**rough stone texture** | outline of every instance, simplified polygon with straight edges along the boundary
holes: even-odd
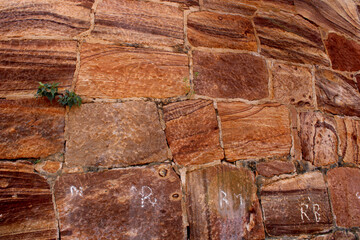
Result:
[[[84,44],[81,51],[81,64],[79,78],[77,85],[77,89],[78,94],[90,97],[111,98],[142,97],[164,98],[185,95],[187,88],[184,78],[188,79],[189,73],[187,56],[183,54],[151,50],[120,47],[113,45],[89,44]]]
[[[346,117],[340,117],[336,116],[335,118],[337,125],[337,129],[338,135],[340,142],[340,154],[343,158],[343,161],[346,162],[358,164],[360,163],[360,121],[354,120],[350,118]]]
[[[216,10],[231,13],[237,13],[250,16],[254,14],[256,10],[256,8],[250,5],[246,5],[245,1],[229,0],[203,0],[203,7],[206,9]],[[252,1],[255,2],[257,1]]]
[[[254,177],[250,170],[227,165],[219,165],[215,166],[193,171],[187,173],[187,193],[190,230],[190,239],[253,239],[264,239],[264,232],[260,207],[256,193],[256,186],[254,183]]]
[[[330,196],[334,213],[336,217],[336,222],[337,226],[342,227],[360,227],[360,184],[359,186],[360,178],[360,169],[356,168],[336,168],[331,170],[327,174],[327,180],[329,188]]]
[[[95,37],[115,42],[124,42],[142,44],[174,46],[175,45],[183,44],[184,33],[183,26],[183,12],[177,7],[152,2],[138,1],[128,1],[104,0],[98,5],[95,17],[95,27],[92,33]]]
[[[61,168],[62,167],[62,163],[61,162],[51,161],[44,161],[35,165],[35,170],[41,173],[48,174],[54,174],[58,172]]]
[[[62,175],[55,184],[55,198],[59,210],[61,239],[165,239],[184,239],[181,202],[182,194],[179,178],[169,165],[164,164],[151,167],[131,168],[119,170],[113,170],[95,173]]]
[[[292,104],[300,107],[307,106],[313,106],[312,80],[312,76],[311,72],[309,68],[279,63],[275,63],[271,68],[272,77],[273,85],[274,98],[279,102],[286,104]]]
[[[360,44],[357,42],[348,39],[343,36],[333,33],[329,33],[327,40],[325,42],[326,47],[332,63],[332,68],[337,70],[344,71],[360,71]]]
[[[262,10],[278,12],[280,8],[281,11],[295,12],[295,7],[294,0],[263,0],[261,7]]]
[[[223,150],[220,146],[219,135],[219,130],[214,107],[212,101],[194,100],[186,101],[169,104],[164,107],[164,119],[166,122],[166,137],[175,161],[180,165],[200,164],[222,159],[224,157]]]
[[[199,0],[162,0],[160,1],[168,2],[172,2],[182,4],[182,6],[184,5],[188,7],[191,6],[199,6]]]
[[[253,26],[250,19],[235,15],[221,14],[210,12],[196,12],[190,14],[188,17],[187,27],[188,27],[187,34],[190,44],[196,47],[226,48],[237,49],[252,51],[257,51],[257,45]]]
[[[242,98],[250,100],[255,100],[268,97],[268,73],[265,60],[263,58],[244,53],[240,54],[236,53],[210,53],[198,51],[193,51],[194,71],[199,73],[194,82],[194,89],[197,94],[218,98]]]
[[[36,239],[56,239],[57,235],[57,226],[50,187],[45,179],[34,173],[33,167],[31,163],[26,161],[10,162],[0,161],[0,216],[0,240],[7,240]]]
[[[311,233],[325,231],[329,230],[332,226],[332,216],[330,208],[328,195],[324,179],[320,172],[312,172],[292,178],[278,181],[265,186],[261,190],[261,200],[264,216],[265,227],[269,235],[273,236],[286,235],[295,235],[303,233]]]
[[[299,134],[301,142],[302,150],[302,155],[304,160],[309,161],[316,166],[321,166],[328,165],[338,162],[338,143],[335,120],[331,117],[329,117],[319,112],[302,112],[299,117],[300,121],[300,132]]]
[[[315,83],[318,107],[322,110],[328,112],[335,114],[342,114],[352,116],[360,116],[360,96],[359,89],[356,83],[352,80],[343,75],[327,70],[322,70],[320,69],[316,71],[316,83]]]
[[[95,0],[64,0],[60,1],[56,0],[0,0],[0,37],[16,38],[51,37],[53,38],[58,37],[73,37],[90,29],[90,10]]]
[[[227,160],[231,161],[235,161],[239,159],[245,159],[269,157],[286,155],[290,153],[291,143],[289,113],[286,107],[274,104],[254,105],[250,105],[238,102],[228,103],[219,102],[218,107],[219,115],[221,120],[224,146]]]
[[[350,232],[341,231],[337,231],[329,234],[318,236],[311,239],[313,240],[355,240],[357,239],[354,234]]]
[[[269,13],[259,11],[254,19],[255,26],[261,45],[261,54],[267,57],[293,62],[300,63],[318,64],[322,65],[329,66],[329,61],[324,49],[320,33],[315,25],[297,15],[295,15],[283,12]]]
[[[346,0],[334,0],[330,1],[326,0],[294,0],[296,9],[297,12],[306,18],[314,22],[322,27],[326,29],[334,30],[339,32],[344,33],[353,37],[360,37],[360,23],[358,15],[359,8],[360,7],[356,5],[356,1]]]
[[[80,108],[76,109],[70,111],[67,127],[68,140],[67,141],[65,158],[67,167],[84,166],[102,166],[106,167],[136,165],[167,160],[168,149],[166,143],[165,135],[161,128],[157,109],[155,104],[151,102],[132,101],[130,102],[108,104],[104,103],[83,104]]]
[[[0,97],[7,97],[10,95],[29,94],[34,95],[39,85],[38,82],[49,83],[58,82],[60,87],[70,87],[72,81],[76,65],[76,41],[35,40],[12,40],[10,41],[0,41]]]
[[[32,98],[34,99],[14,100],[10,100],[0,99],[0,159],[36,158],[44,157],[64,150],[64,123],[65,109],[57,104],[51,105],[48,100],[38,99]]]
[[[294,165],[292,162],[276,161],[272,161],[268,162],[262,162],[257,164],[256,167],[257,172],[261,175],[267,177],[272,177],[276,175],[279,175],[288,173],[292,173],[296,170]]]

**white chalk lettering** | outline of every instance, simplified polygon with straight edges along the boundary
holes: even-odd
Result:
[[[71,186],[70,188],[71,196],[78,196],[78,195],[82,197],[83,195],[83,188],[81,187],[80,186],[78,190],[75,186]]]
[[[241,194],[235,195],[237,194],[234,194],[235,198],[240,199],[240,203],[241,207],[243,204],[243,200]]]
[[[140,191],[141,199],[141,207],[143,208],[145,207],[145,203],[146,199],[153,207],[157,202],[157,199],[155,198],[153,198],[153,201],[151,197],[153,194],[153,192],[151,188],[147,186],[143,186],[141,192]]]
[[[308,204],[306,204],[302,203],[301,206],[300,210],[301,212],[301,218],[304,223],[304,215],[308,220],[309,222],[310,220],[310,218],[308,216],[305,211],[309,208]],[[306,209],[304,212],[303,206],[307,207],[306,208]]]
[[[314,212],[316,222],[319,222],[321,220],[320,215],[320,213],[318,211],[320,210],[320,206],[317,204],[313,204],[313,214]]]
[[[227,194],[223,191],[222,190],[220,191],[221,195],[220,201],[219,205],[220,203],[220,208],[224,207],[223,206],[223,203],[226,203],[224,204],[229,205],[229,202],[227,198],[226,200]]]
[[[359,200],[360,198],[360,193],[358,192],[357,191],[356,196]]]

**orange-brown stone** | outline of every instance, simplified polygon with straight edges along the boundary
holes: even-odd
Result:
[[[203,0],[203,5],[205,9],[208,9],[221,11],[229,13],[236,13],[244,15],[249,15],[249,16],[253,15],[256,11],[256,7],[249,5],[253,2],[255,3],[261,1],[246,1],[240,0],[242,1],[236,0]]]
[[[257,164],[256,167],[257,172],[261,175],[267,177],[272,177],[276,175],[279,175],[288,173],[292,173],[296,170],[294,165],[292,162],[278,161],[272,161],[268,162],[262,162]]]
[[[58,172],[61,168],[62,167],[62,163],[61,162],[51,161],[43,161],[45,162],[41,162],[37,164],[36,164],[35,168],[38,172],[48,174],[54,174]]]
[[[318,237],[311,238],[311,240],[355,240],[357,239],[355,235],[352,233],[347,231],[343,231],[339,230],[329,234],[317,236]]]

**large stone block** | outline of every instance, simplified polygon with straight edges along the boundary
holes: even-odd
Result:
[[[198,51],[194,51],[193,54],[194,68],[194,72],[198,72],[198,76],[194,79],[194,89],[197,94],[218,98],[242,98],[250,100],[256,100],[268,97],[268,73],[265,60],[263,58],[244,53],[211,53]]]
[[[336,222],[337,226],[347,228],[360,226],[360,169],[356,168],[336,168],[331,170],[327,174],[327,179],[329,187],[330,194],[330,198],[332,202],[333,211],[336,217]]]
[[[63,174],[55,183],[55,199],[59,211],[61,239],[167,239],[184,239],[184,230],[181,205],[182,193],[180,185],[180,180],[168,163],[151,167],[131,168],[93,173],[79,174]]]
[[[57,222],[55,216],[54,207],[50,187],[45,179],[34,173],[33,165],[29,162],[24,161],[12,162],[6,162],[2,161],[0,164],[0,214],[0,240],[7,240],[34,239],[57,239]]]
[[[299,135],[301,143],[302,149],[302,155],[304,160],[309,161],[316,166],[321,166],[333,164],[338,161],[338,141],[336,129],[336,123],[334,119],[319,112],[301,112],[300,115],[300,131]]]
[[[318,27],[300,16],[282,12],[258,12],[254,20],[255,26],[261,45],[261,54],[267,57],[298,63],[302,63],[315,64],[329,66],[330,63],[326,54]]]
[[[254,181],[254,175],[248,169],[227,165],[219,165],[193,171],[187,173],[187,203],[189,215],[190,231],[190,239],[247,239],[251,240],[260,239],[264,239],[265,235],[262,223],[262,218],[261,211],[256,193],[257,191]]]
[[[279,175],[288,173],[292,173],[296,170],[294,165],[292,162],[282,161],[270,161],[268,162],[263,162],[256,164],[256,169],[259,174],[266,177],[272,177],[276,175]]]
[[[95,27],[92,33],[93,37],[116,42],[123,42],[150,45],[160,45],[173,46],[183,44],[184,40],[183,13],[178,7],[153,2],[126,0],[104,0],[98,5],[95,17]]]
[[[164,119],[166,122],[166,136],[175,161],[179,164],[183,165],[196,164],[200,164],[222,159],[224,157],[223,150],[220,145],[219,137],[219,130],[214,107],[212,101],[194,100],[186,101],[174,103],[164,106]]]
[[[184,78],[188,78],[189,74],[188,61],[187,55],[183,54],[151,50],[120,47],[113,45],[89,44],[84,44],[81,51],[81,65],[76,89],[79,94],[90,97],[109,98],[143,97],[164,98],[185,95],[188,87]]]
[[[250,19],[235,15],[222,14],[203,11],[205,12],[199,12],[191,13],[188,17],[187,28],[188,26],[188,34],[187,34],[190,44],[196,47],[225,48],[238,49],[252,51],[257,51],[257,45],[253,26]]]
[[[293,178],[281,180],[264,186],[261,190],[261,200],[264,216],[264,221],[267,232],[270,236],[291,235],[296,235],[304,233],[324,232],[329,230],[332,226],[332,217],[326,185],[323,176],[319,171],[297,176]]]
[[[237,102],[230,103],[218,102],[218,109],[221,121],[226,160],[233,161],[241,159],[249,159],[269,157],[281,156],[290,154],[291,142],[289,112],[286,107],[274,104],[253,105]]]
[[[64,119],[65,115],[65,109],[59,105],[54,103],[53,105],[46,99],[37,99],[16,100],[10,100],[0,99],[0,159],[36,158],[47,156],[64,150],[64,127],[65,123]]]
[[[255,3],[253,4],[260,3],[260,1],[258,0],[251,1],[241,0],[242,1],[236,0],[203,0],[203,7],[206,9],[216,10],[229,13],[236,13],[244,15],[249,15],[249,16],[253,15],[256,11],[256,7],[249,5],[250,4]]]
[[[143,164],[158,161],[165,161],[168,157],[168,150],[164,132],[161,128],[159,117],[155,103],[139,101],[132,101],[121,103],[99,103],[83,104],[80,108],[72,110],[70,112],[66,130],[68,135],[65,158],[66,158],[65,166],[70,167],[83,166],[101,166],[105,167],[118,166],[125,166]]]
[[[72,82],[76,66],[76,41],[35,40],[12,40],[10,41],[0,41],[0,97],[6,97],[10,95],[35,94],[40,82],[47,83],[60,83],[59,87],[70,87]]]
[[[355,240],[357,239],[355,235],[352,233],[347,231],[343,231],[339,230],[329,234],[317,236],[318,237],[311,238],[311,240]]]
[[[1,37],[16,38],[50,37],[55,38],[64,37],[71,38],[90,29],[90,13],[94,0],[64,0],[60,1],[56,0],[0,0],[0,33]]]

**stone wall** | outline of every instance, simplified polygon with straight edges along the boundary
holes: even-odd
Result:
[[[356,0],[54,0],[0,0],[0,239],[291,239],[360,239],[360,2]],[[70,88],[83,98],[81,107],[66,108],[42,98],[34,99],[38,83],[60,83],[60,92]]]

